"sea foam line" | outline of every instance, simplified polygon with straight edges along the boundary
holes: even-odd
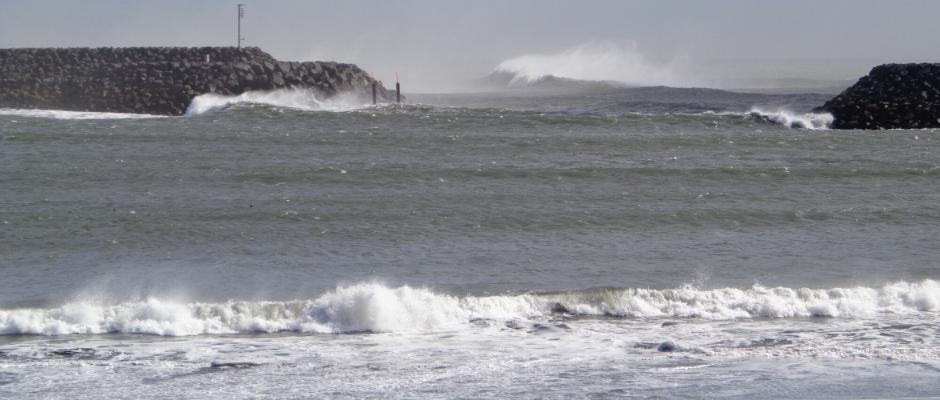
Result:
[[[55,110],[33,109],[0,109],[0,115],[17,116],[35,118],[47,118],[65,120],[101,120],[124,119],[135,119],[164,118],[164,116],[145,114],[119,113],[103,112],[75,111]]]
[[[77,301],[46,309],[0,309],[0,334],[10,335],[27,334],[50,335],[119,333],[137,333],[174,336],[286,331],[327,333],[372,332],[418,332],[469,328],[477,318],[501,321],[543,319],[557,313],[638,318],[679,317],[717,320],[761,318],[832,317],[847,318],[876,317],[880,314],[912,314],[940,311],[940,284],[932,279],[918,282],[896,282],[877,287],[816,289],[754,286],[748,289],[728,288],[703,290],[688,286],[665,290],[643,289],[597,289],[541,294],[459,297],[437,293],[426,288],[390,287],[374,282],[339,287],[311,300],[279,301],[231,301],[219,303],[179,303],[152,298],[139,301],[111,304]]]

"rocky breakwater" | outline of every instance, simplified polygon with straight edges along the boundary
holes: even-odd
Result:
[[[282,62],[257,48],[237,48],[204,47],[200,48],[74,48],[0,49],[0,108],[29,108],[178,115],[184,114],[194,97],[203,94],[237,95],[249,91],[266,91],[285,88],[310,89],[318,98],[325,99],[344,92],[359,96],[364,103],[372,100],[371,80],[368,74],[355,65],[332,62]],[[380,101],[394,101],[394,93],[380,86],[377,93]]]
[[[940,64],[887,64],[875,67],[867,76],[861,78],[857,83],[826,103],[814,111],[831,113],[834,118],[831,127],[837,129],[911,129],[940,127]]]

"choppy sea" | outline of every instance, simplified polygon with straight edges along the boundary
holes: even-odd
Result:
[[[660,87],[557,93],[545,91],[408,96],[408,104],[361,105],[352,100],[319,102],[296,92],[198,98],[185,117],[165,117],[44,110],[0,110],[0,397],[12,399],[191,398],[832,398],[940,396],[940,131],[837,131],[825,129],[832,117],[810,112],[830,94],[755,94]]]

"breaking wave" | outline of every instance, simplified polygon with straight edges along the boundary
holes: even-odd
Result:
[[[321,99],[313,91],[302,89],[280,89],[272,91],[251,91],[236,95],[222,95],[211,93],[198,96],[194,98],[188,107],[186,115],[198,115],[221,110],[240,104],[260,104],[297,109],[307,111],[350,111],[368,106],[359,95],[354,93],[339,94],[328,99]]]
[[[766,111],[756,108],[754,108],[746,114],[752,118],[759,120],[792,128],[817,130],[824,129],[829,129],[834,119],[832,115],[828,113],[796,113],[784,110],[771,111]]]
[[[590,81],[609,81],[641,86],[663,85],[668,86],[695,86],[694,82],[680,75],[677,71],[678,67],[675,61],[661,65],[652,62],[637,50],[635,45],[625,45],[609,42],[590,42],[558,53],[546,54],[526,54],[503,61],[494,69],[494,73],[511,74],[510,86],[532,84],[551,77]]]
[[[339,287],[313,300],[205,303],[176,303],[153,298],[141,301],[107,305],[79,301],[48,309],[0,309],[0,334],[9,335],[29,334],[48,335],[122,333],[135,333],[178,336],[188,335],[291,331],[324,333],[436,331],[466,327],[474,320],[535,320],[549,318],[555,314],[636,318],[679,317],[721,320],[757,318],[836,317],[847,318],[876,316],[880,314],[908,314],[940,311],[940,283],[931,279],[918,282],[897,282],[878,287],[816,289],[754,286],[748,289],[729,288],[702,290],[689,286],[666,290],[640,289],[597,289],[552,293],[473,297],[458,297],[434,292],[425,288],[389,287],[374,282]]]

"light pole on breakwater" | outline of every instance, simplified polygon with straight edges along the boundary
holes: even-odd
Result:
[[[240,48],[242,43],[244,39],[241,34],[241,22],[244,17],[244,4],[237,4],[237,41],[236,48]]]

